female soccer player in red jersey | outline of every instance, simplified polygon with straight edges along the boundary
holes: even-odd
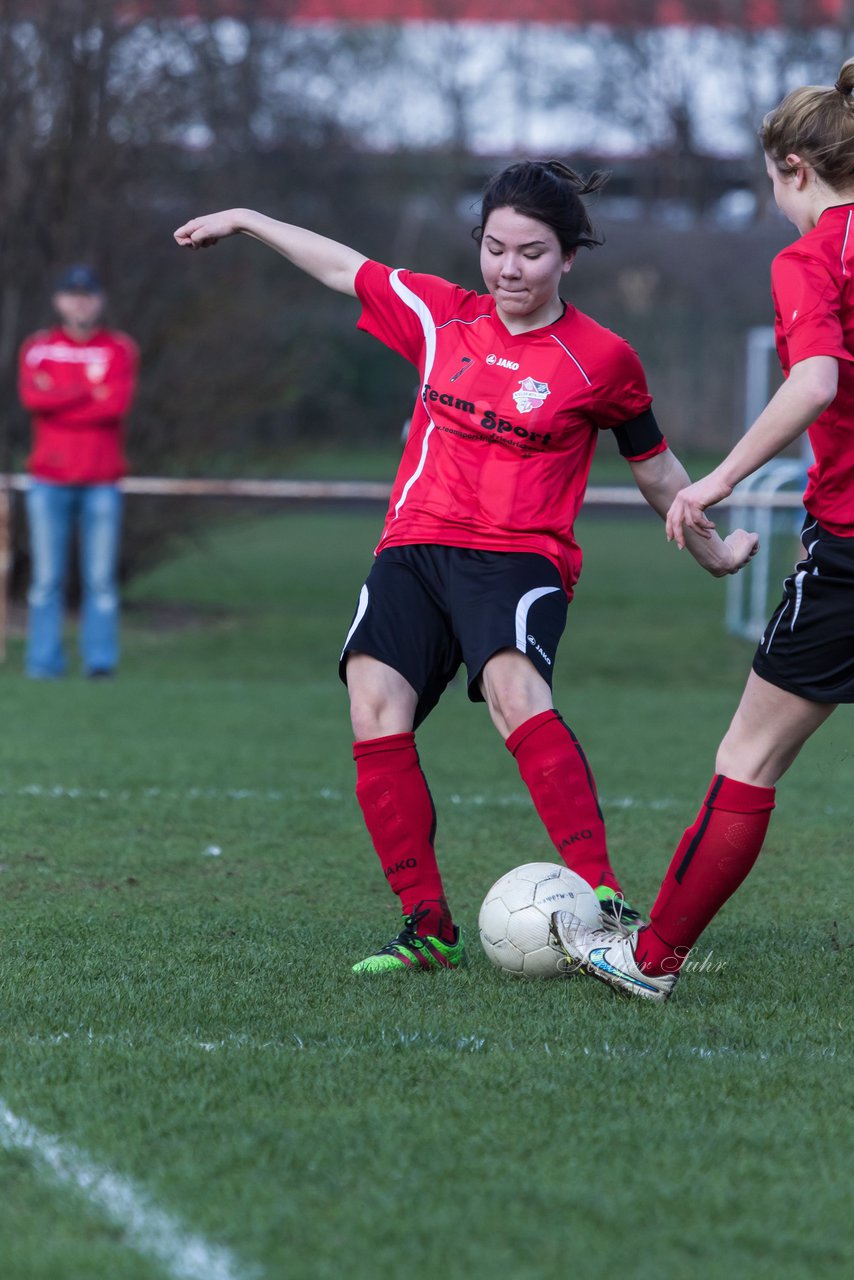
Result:
[[[846,61],[834,86],[795,89],[765,118],[760,134],[776,203],[801,236],[773,260],[772,275],[777,348],[786,381],[737,445],[714,472],[679,492],[666,517],[667,535],[681,547],[692,532],[710,536],[713,527],[704,510],[728,496],[736,485],[808,429],[815,457],[805,492],[804,556],[786,581],[783,598],[760,641],[739,707],[717,753],[715,776],[695,823],[684,832],[651,912],[649,925],[620,940],[586,928],[563,912],[552,923],[569,956],[591,974],[623,991],[661,1001],[671,994],[682,964],[705,927],[745,878],[759,855],[774,805],[776,783],[794,761],[805,742],[840,703],[854,702],[854,59]]]
[[[608,858],[604,825],[590,768],[575,736],[553,708],[551,689],[554,659],[582,559],[573,532],[599,430],[611,428],[646,500],[662,516],[688,478],[656,426],[640,360],[624,341],[563,301],[558,292],[579,247],[599,243],[580,195],[597,188],[558,163],[522,162],[499,173],[486,187],[477,237],[486,295],[476,295],[437,277],[390,269],[337,242],[241,208],[193,219],[174,233],[179,244],[198,249],[241,231],[260,240],[334,290],[358,297],[363,307],[359,326],[417,365],[420,389],[373,568],[364,584],[341,657],[341,675],[349,690],[359,804],[387,880],[402,904],[404,927],[394,940],[353,967],[361,972],[458,966],[464,946],[449,911],[434,849],[435,813],[413,734],[464,661],[471,700],[485,702],[561,858],[599,891],[604,918],[615,924],[638,917],[624,902]],[[755,551],[756,537],[739,531],[723,541],[706,530],[686,535],[691,552],[715,576],[737,571]]]

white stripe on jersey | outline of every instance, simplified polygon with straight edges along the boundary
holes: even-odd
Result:
[[[852,219],[852,212],[850,211],[847,219],[845,235],[842,247],[840,258],[843,275],[848,275],[849,273],[846,268],[845,261],[845,256]]]
[[[435,356],[436,344],[436,325],[431,313],[424,301],[420,298],[401,281],[399,268],[391,272],[389,280],[394,291],[409,308],[413,310],[420,320],[425,339],[425,365],[423,382],[419,395],[426,408],[426,403],[423,398],[424,387],[428,382]],[[397,519],[411,488],[423,472],[429,449],[429,439],[435,428],[435,424],[427,409],[430,424],[425,434],[419,462],[415,470],[405,483],[400,497],[395,506],[394,514]]]
[[[425,433],[419,462],[415,470],[406,482],[399,499],[395,506],[394,511],[395,519],[399,516],[401,508],[404,504],[413,485],[419,478],[423,471],[429,449],[429,439],[435,428],[435,424],[430,417],[430,425]]]
[[[588,387],[592,385],[591,381],[579,361],[558,337],[553,334],[548,335],[555,340],[570,357],[581,373]]]
[[[351,639],[368,609],[369,595],[367,584],[364,584],[361,589],[359,600],[355,617],[344,643],[339,659],[339,663],[346,652]]]
[[[533,589],[522,596],[518,601],[515,614],[516,648],[525,654],[527,650],[527,621],[529,610],[538,599],[559,589],[558,587],[550,586]]]

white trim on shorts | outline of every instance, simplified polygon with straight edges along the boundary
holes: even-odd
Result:
[[[515,615],[516,648],[527,655],[528,638],[527,631],[527,620],[530,609],[537,600],[546,595],[561,590],[555,586],[549,586],[532,589],[521,597],[517,603]]]
[[[359,600],[354,620],[349,630],[339,657],[339,664],[343,659],[347,651],[350,641],[366,613],[369,602],[369,593],[367,584],[363,584],[360,593]]]

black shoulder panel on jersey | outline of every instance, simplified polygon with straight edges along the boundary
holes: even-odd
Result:
[[[613,428],[613,432],[621,455],[631,459],[650,452],[656,448],[664,439],[652,410],[648,409],[640,415]]]

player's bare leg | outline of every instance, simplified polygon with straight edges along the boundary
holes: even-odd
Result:
[[[403,676],[393,668],[366,654],[352,653],[347,658],[347,685],[350,702],[351,720],[355,741],[412,731],[418,698],[417,693]]]
[[[837,704],[813,702],[776,687],[751,670],[738,708],[717,753],[716,772],[739,781],[758,786],[773,787],[793,763],[806,741],[830,717]]]
[[[526,655],[517,650],[506,649],[498,652],[485,664],[479,684],[493,723],[505,742],[512,733],[533,716],[553,710],[551,689]]]

